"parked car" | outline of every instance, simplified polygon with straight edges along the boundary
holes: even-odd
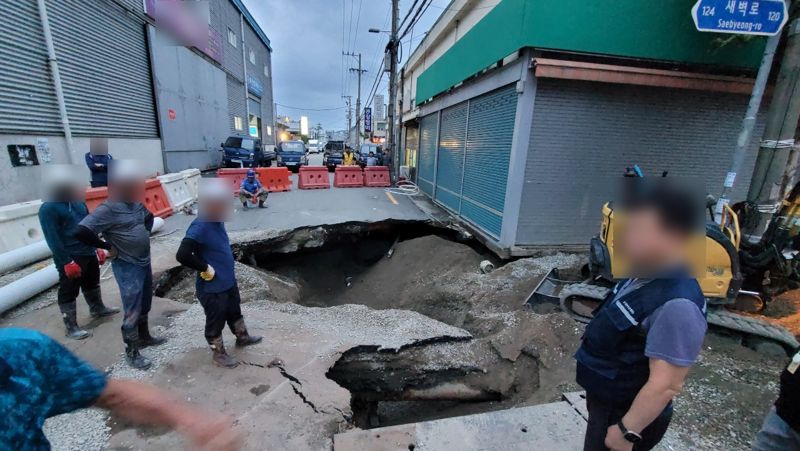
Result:
[[[283,141],[278,144],[277,151],[277,164],[282,167],[286,167],[294,172],[298,172],[300,167],[308,164],[307,150],[303,141]]]
[[[324,146],[323,165],[327,167],[329,171],[335,170],[336,166],[343,163],[343,154],[346,146],[344,141],[328,141]]]
[[[229,136],[221,146],[220,152],[223,152],[222,166],[238,168],[245,167],[270,167],[275,157],[275,152],[271,149],[265,149],[260,139],[247,137],[235,136]]]
[[[377,160],[377,166],[384,166],[383,150],[379,145],[371,143],[362,143],[359,150],[358,155],[358,161],[359,165],[363,167],[367,166],[367,159],[371,151]]]

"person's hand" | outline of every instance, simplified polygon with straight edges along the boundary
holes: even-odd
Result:
[[[101,265],[101,266],[105,263],[107,259],[107,255],[105,250],[103,249],[96,249],[96,253],[99,265]]]
[[[67,278],[71,279],[75,279],[80,278],[82,273],[81,268],[74,260],[67,263],[69,264],[64,265],[64,272]]]
[[[208,282],[212,280],[215,276],[215,271],[213,267],[209,264],[206,269],[206,270],[200,273],[200,276],[204,281]]]
[[[238,451],[241,447],[241,441],[239,436],[233,428],[230,421],[223,417],[196,417],[184,428],[180,430],[193,444],[197,449],[205,451]]]
[[[620,428],[615,423],[608,428],[605,440],[605,446],[609,448],[612,451],[632,451],[634,444],[625,439]]]
[[[117,257],[118,256],[118,252],[116,248],[114,246],[110,246],[110,247],[107,251],[107,257],[112,259]]]

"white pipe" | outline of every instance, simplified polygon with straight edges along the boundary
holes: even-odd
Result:
[[[44,268],[4,286],[0,288],[0,314],[5,312],[58,283],[59,276],[54,264]]]
[[[51,256],[52,253],[45,240],[42,240],[23,247],[19,248],[0,254],[0,274],[4,274],[8,272],[28,265],[28,264],[42,260]]]

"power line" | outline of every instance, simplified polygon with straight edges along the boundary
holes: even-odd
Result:
[[[284,108],[303,111],[331,111],[340,110],[346,108],[345,106],[326,108],[316,108],[298,107],[292,106],[276,103],[276,105]]]
[[[405,16],[400,23],[400,24],[397,29],[401,29],[412,12],[416,6],[419,0],[414,0],[414,1]]]
[[[419,21],[433,2],[433,0],[429,0],[421,4],[420,5],[416,13],[412,19],[403,32],[399,34],[398,40],[400,40],[408,34],[409,32]]]

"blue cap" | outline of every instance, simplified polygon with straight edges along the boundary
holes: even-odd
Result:
[[[251,169],[249,171],[248,169],[247,176],[248,178],[252,178],[256,176],[255,170]]]

